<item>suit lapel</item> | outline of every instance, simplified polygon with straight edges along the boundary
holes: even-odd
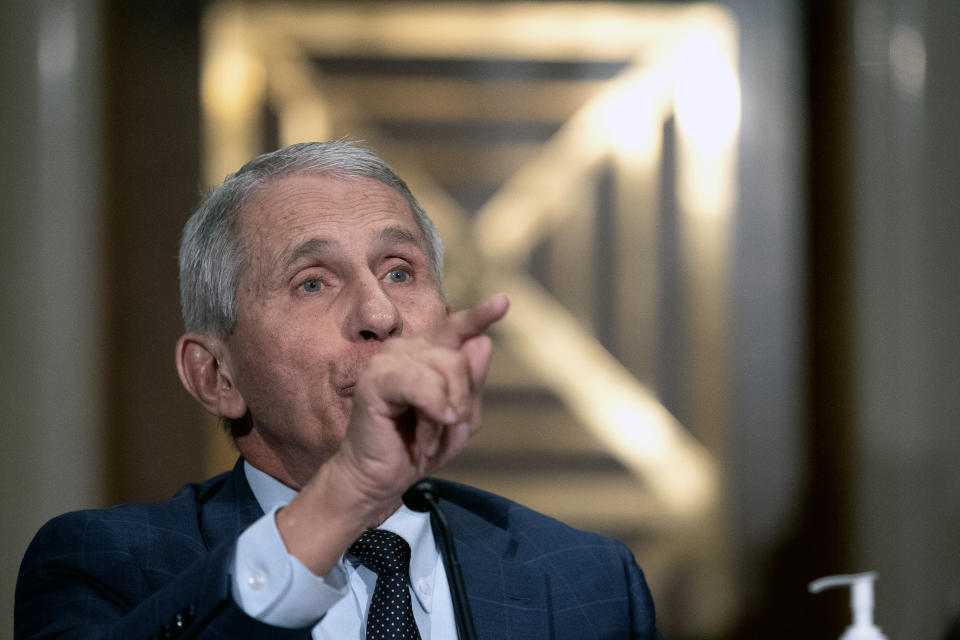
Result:
[[[207,483],[197,499],[201,504],[199,512],[201,532],[208,549],[212,549],[224,543],[234,541],[240,533],[264,514],[250,488],[243,469],[242,457],[230,472],[224,474]]]
[[[478,635],[482,638],[500,639],[506,638],[530,640],[549,637],[548,601],[546,595],[546,575],[538,568],[510,560],[515,553],[516,541],[507,529],[500,527],[454,503],[443,501],[440,505],[449,522],[460,563],[463,569],[465,585]]]
[[[546,576],[539,568],[514,560],[517,542],[505,525],[496,524],[453,502],[442,500],[441,506],[449,522],[458,556],[463,569],[466,589],[479,637],[500,640],[507,637],[517,640],[538,640],[550,636]],[[232,470],[204,484],[197,498],[200,503],[200,528],[208,550],[234,540],[243,530],[264,514],[246,480],[242,457]]]

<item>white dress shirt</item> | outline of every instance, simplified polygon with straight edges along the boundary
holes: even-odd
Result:
[[[232,574],[232,594],[235,601],[248,615],[271,625],[290,628],[313,625],[312,636],[315,640],[364,639],[366,615],[376,582],[376,574],[348,555],[325,577],[316,576],[286,550],[276,526],[274,513],[297,495],[294,490],[245,462],[244,471],[253,493],[266,514],[242,533],[238,539]],[[405,538],[411,549],[410,578],[414,615],[423,640],[457,638],[452,600],[441,556],[434,539],[428,514],[415,512],[403,505],[380,526]]]

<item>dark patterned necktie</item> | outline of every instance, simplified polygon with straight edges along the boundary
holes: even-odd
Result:
[[[408,586],[409,576],[410,548],[406,541],[398,535],[385,530],[366,530],[348,550],[366,566],[378,574],[367,617],[366,628],[366,640],[420,640],[420,635],[413,614],[411,598]]]

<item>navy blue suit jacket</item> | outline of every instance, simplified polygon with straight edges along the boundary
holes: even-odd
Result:
[[[128,504],[104,510],[74,512],[55,518],[41,529],[26,552],[17,581],[14,636],[19,640],[42,638],[97,638],[127,640],[152,637],[310,639],[309,629],[279,629],[249,618],[231,599],[229,572],[236,536],[263,514],[239,464],[233,470],[199,484],[188,484],[167,502]],[[451,525],[479,638],[495,640],[658,638],[650,592],[631,554],[620,542],[577,530],[500,497],[460,485],[440,481],[441,506]]]

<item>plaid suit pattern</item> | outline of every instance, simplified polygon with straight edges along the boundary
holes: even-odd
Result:
[[[255,621],[235,605],[230,594],[229,569],[236,537],[262,514],[239,464],[233,470],[202,483],[187,485],[164,503],[135,503],[102,510],[73,512],[54,519],[41,529],[26,552],[18,579],[15,608],[15,639],[21,640],[62,635],[72,638],[122,639],[175,637],[213,639],[310,639],[310,629],[280,629]],[[576,530],[496,495],[438,480],[442,506],[453,531],[479,636],[484,639],[555,640],[660,639],[654,623],[653,602],[642,574],[629,551],[617,541]]]

